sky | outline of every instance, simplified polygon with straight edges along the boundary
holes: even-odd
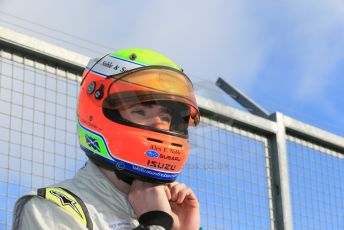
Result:
[[[44,0],[0,0],[0,25],[91,57],[95,57],[119,49],[131,47],[139,47],[151,49],[163,53],[181,66],[194,82],[196,93],[226,104],[239,108],[226,94],[216,87],[215,82],[219,76],[243,92],[270,113],[277,111],[296,119],[344,137],[344,99],[343,95],[344,69],[344,2],[340,0],[297,0],[281,1],[263,0],[259,1],[239,0],[223,0],[185,1],[181,0],[167,1],[149,0],[143,1],[121,0],[62,0],[58,1]]]

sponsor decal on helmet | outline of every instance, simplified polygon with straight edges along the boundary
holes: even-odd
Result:
[[[151,145],[150,148],[152,150],[153,150],[166,153],[167,154],[181,155],[181,150],[177,149],[170,148],[166,147],[163,147],[155,145]]]
[[[85,135],[86,139],[86,141],[87,145],[91,147],[93,149],[99,152],[100,152],[100,149],[99,144],[96,139],[93,138],[87,135]]]
[[[160,154],[157,152],[153,150],[148,150],[148,152],[147,150],[145,154],[149,157],[152,158],[158,158]]]
[[[172,164],[168,164],[155,161],[148,160],[147,162],[147,166],[148,166],[160,169],[169,170],[174,171],[176,167],[176,165]]]
[[[180,161],[181,159],[181,158],[177,156],[173,156],[162,154],[161,153],[159,157],[162,159],[164,159],[176,161]]]
[[[175,179],[178,175],[179,171],[178,173],[171,173],[158,171],[145,168],[140,166],[134,165],[133,164],[131,169],[133,170],[133,171],[142,173],[142,174],[147,176],[151,176],[158,179],[166,180],[171,179]]]
[[[96,132],[87,128],[81,124],[79,119],[78,125],[79,137],[81,147],[87,149],[91,151],[95,154],[97,154],[105,158],[110,159],[112,158],[109,153],[109,151],[104,138],[103,136]]]
[[[90,61],[86,68],[95,73],[105,77],[125,72],[129,70],[141,67],[145,66],[144,65],[127,60],[116,57],[110,55],[106,55],[99,63],[96,63],[100,60],[93,59]]]

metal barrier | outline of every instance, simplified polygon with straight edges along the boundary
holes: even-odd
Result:
[[[344,139],[277,113],[266,119],[255,116],[201,97],[197,97],[202,114],[202,122],[200,127],[190,129],[191,155],[179,180],[191,186],[200,200],[201,208],[202,229],[344,229],[343,209],[344,191],[343,167]],[[17,198],[36,188],[49,185],[67,178],[71,178],[87,159],[78,147],[75,120],[75,111],[81,72],[88,58],[0,27],[0,96],[0,229],[11,229],[13,205]]]

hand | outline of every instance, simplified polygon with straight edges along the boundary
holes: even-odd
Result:
[[[175,182],[167,185],[168,189],[165,189],[167,197],[168,197],[170,205],[172,212],[172,216],[174,221],[172,229],[177,230],[198,230],[200,226],[200,213],[199,204],[197,198],[191,189],[184,184],[181,183],[179,184]]]
[[[130,188],[128,195],[128,199],[135,213],[138,217],[147,212],[152,211],[163,211],[171,215],[171,208],[166,194],[166,185],[157,185],[150,183],[137,180],[134,180]]]
[[[194,194],[193,191],[184,184],[173,183],[165,185],[156,185],[151,183],[134,180],[130,188],[128,195],[128,199],[135,213],[138,217],[147,212],[159,210],[167,213],[171,215],[174,221],[172,229],[175,230],[198,230],[200,225],[200,215],[199,204],[197,198]]]

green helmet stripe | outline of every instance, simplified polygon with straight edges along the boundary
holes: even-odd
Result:
[[[130,49],[125,49],[113,52],[111,55],[116,57],[136,63],[146,66],[157,65],[165,66],[173,68],[178,70],[181,71],[182,69],[175,64],[172,60],[161,54],[151,50],[139,48],[128,48]]]
[[[111,155],[110,157],[109,152],[103,137],[100,135],[94,132],[92,132],[85,128],[78,121],[78,127],[80,144],[91,151],[105,158],[112,160]]]

